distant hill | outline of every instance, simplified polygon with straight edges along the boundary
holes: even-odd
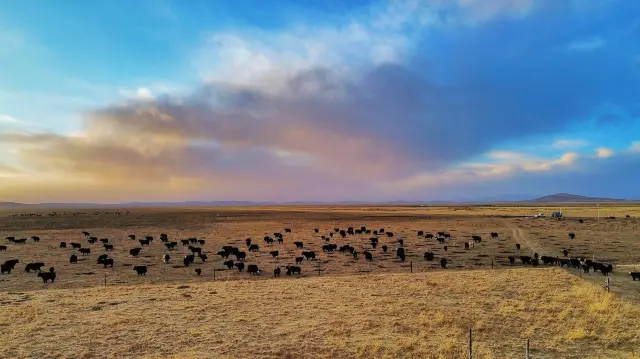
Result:
[[[618,199],[598,197],[591,197],[572,194],[564,193],[558,193],[550,195],[530,200],[524,201],[522,202],[535,203],[566,203],[593,202],[591,203],[600,202],[623,202],[628,200],[622,199]]]

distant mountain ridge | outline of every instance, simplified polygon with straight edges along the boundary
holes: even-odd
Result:
[[[629,200],[623,199],[619,199],[600,197],[591,197],[572,194],[564,193],[558,193],[530,200],[524,201],[522,202],[537,203],[567,203],[604,202],[623,202]]]
[[[73,209],[135,207],[141,208],[148,207],[209,207],[232,206],[258,206],[281,205],[450,205],[504,203],[536,204],[555,203],[595,203],[599,202],[606,203],[632,201],[627,199],[619,199],[599,197],[591,197],[565,193],[557,193],[537,198],[526,200],[523,195],[501,197],[497,196],[485,197],[481,199],[452,201],[442,200],[421,201],[411,200],[398,200],[378,202],[372,201],[339,201],[335,202],[315,201],[295,201],[287,202],[265,201],[195,201],[173,202],[137,202],[115,203],[49,203],[29,204],[13,202],[0,202],[0,209],[28,209],[32,208],[47,209]],[[499,199],[505,197],[511,197],[511,199]]]

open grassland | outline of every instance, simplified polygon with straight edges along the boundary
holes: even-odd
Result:
[[[506,257],[538,254],[562,257],[562,249],[568,249],[571,257],[592,258],[614,264],[615,283],[631,281],[626,269],[622,275],[615,266],[640,264],[640,218],[619,216],[615,219],[585,217],[582,224],[577,216],[558,221],[550,218],[538,219],[510,216],[491,216],[482,211],[509,211],[509,207],[481,208],[477,215],[459,214],[458,207],[308,207],[173,208],[114,210],[47,211],[41,216],[0,216],[0,243],[5,237],[28,238],[35,235],[42,239],[36,243],[29,239],[26,244],[3,243],[8,249],[0,252],[0,264],[8,259],[19,259],[20,263],[11,274],[0,275],[0,290],[35,290],[47,287],[72,288],[103,285],[106,277],[108,285],[131,284],[177,283],[189,280],[202,281],[221,280],[248,279],[253,276],[223,267],[223,259],[215,254],[225,245],[233,245],[247,251],[245,239],[250,238],[261,247],[259,252],[247,252],[246,264],[256,264],[267,274],[251,279],[268,279],[273,268],[294,264],[303,250],[314,250],[318,255],[316,260],[302,262],[302,277],[379,273],[441,271],[439,260],[444,257],[449,261],[448,270],[511,267]],[[206,264],[197,259],[194,266],[182,268],[182,258],[189,250],[181,245],[171,252],[159,241],[159,233],[167,233],[171,242],[192,236],[205,240],[202,250],[210,256]],[[32,262],[43,262],[56,268],[57,278],[54,284],[46,285],[33,273],[24,272],[25,264]],[[391,230],[395,236],[358,234],[341,238],[336,234],[327,242],[321,239],[335,229],[349,227]],[[342,252],[324,253],[321,248],[326,243],[353,246],[361,255],[357,258]],[[129,255],[129,250],[141,246],[136,240],[128,240],[128,234],[135,234],[138,239],[151,234],[156,239],[135,258]],[[436,240],[417,236],[418,229],[432,234],[444,230],[453,238],[440,245]],[[108,238],[115,250],[106,252],[100,243],[89,244],[81,231],[89,231],[93,237]],[[91,250],[91,254],[84,256],[72,249],[59,247],[60,241],[80,243]],[[261,239],[266,235],[272,236],[276,232],[284,232],[284,243],[267,245]],[[106,268],[96,263],[97,257],[107,252],[115,261],[114,268]],[[408,258],[403,263],[396,258],[395,250],[403,239]],[[463,248],[473,234],[483,236],[483,241],[470,249]],[[146,264],[149,270],[146,276],[137,277],[131,267]],[[435,253],[435,261],[425,261],[422,256],[427,250]],[[516,208],[506,213],[535,212],[532,208]],[[380,242],[376,250],[371,247],[369,237],[378,237]],[[373,261],[367,262],[362,254],[365,249],[373,253]],[[582,210],[586,205],[564,208],[565,213]],[[166,252],[172,256],[171,264],[164,264],[161,259]],[[70,254],[79,256],[78,264],[69,264]],[[499,239],[490,239],[489,232],[499,232]],[[634,207],[622,207],[624,213],[634,213]],[[602,281],[603,275],[592,273],[593,280]],[[295,241],[304,242],[304,249],[295,248]],[[268,253],[277,249],[280,255],[275,259]],[[193,268],[202,268],[202,276],[196,276]],[[577,235],[572,241],[568,236],[571,231]],[[283,228],[291,228],[293,233],[285,233]],[[388,245],[388,252],[383,252],[382,245]],[[615,210],[606,207],[603,212]]]
[[[3,334],[0,357],[5,358],[454,358],[466,358],[468,329],[474,328],[474,358],[514,358],[523,357],[526,339],[531,339],[531,358],[637,358],[640,350],[640,307],[619,299],[597,286],[557,268],[536,269],[515,268],[507,269],[303,278],[297,280],[241,281],[101,287],[0,293],[0,330]]]

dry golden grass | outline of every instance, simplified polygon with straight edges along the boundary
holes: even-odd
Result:
[[[640,352],[640,308],[605,292],[601,288],[557,268],[539,269],[513,269],[323,277],[258,281],[230,281],[188,284],[182,288],[175,284],[120,286],[0,293],[0,329],[2,333],[1,358],[372,358],[466,358],[468,328],[474,328],[474,358],[514,358],[523,356],[526,339],[531,338],[532,358],[630,358]]]

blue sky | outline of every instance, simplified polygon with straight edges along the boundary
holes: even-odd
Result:
[[[640,198],[640,190],[634,188],[640,165],[640,3],[629,0],[588,1],[508,0],[309,1],[222,1],[43,1],[0,2],[0,199],[27,202],[54,201],[205,200],[309,200],[472,199],[513,193],[539,195],[563,191],[592,195]]]

